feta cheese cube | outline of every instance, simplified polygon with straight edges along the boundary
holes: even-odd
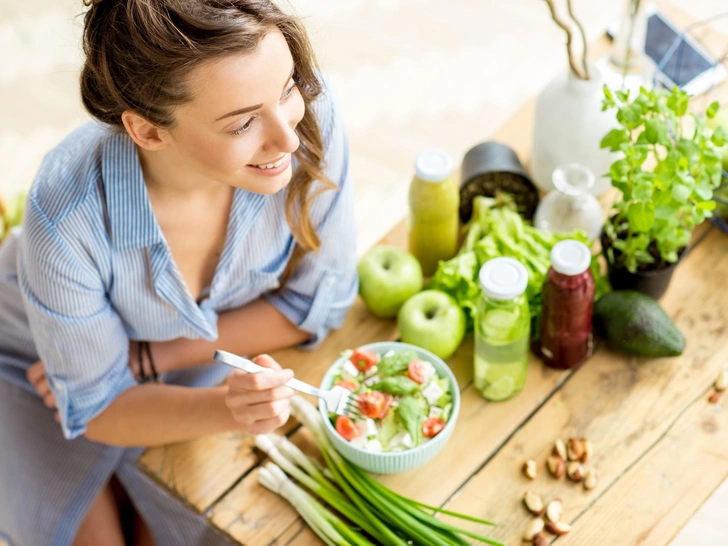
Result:
[[[382,379],[378,376],[373,376],[366,379],[363,381],[363,385],[367,387],[370,387],[378,382]]]
[[[371,377],[375,375],[378,371],[378,369],[376,365],[364,372],[366,378],[367,377]]]
[[[375,439],[367,441],[365,448],[367,451],[377,453],[381,453],[383,448],[379,440]]]
[[[350,445],[362,449],[366,449],[367,440],[364,436],[359,436],[349,441]]]
[[[431,418],[441,418],[443,414],[443,409],[437,406],[431,406],[430,408],[428,417]]]
[[[429,384],[430,380],[436,377],[436,369],[431,363],[426,361],[422,361],[423,363],[421,370],[424,378],[423,384]]]
[[[365,422],[365,433],[366,437],[372,437],[377,436],[378,430],[375,421],[369,418]]]
[[[430,404],[434,404],[444,393],[443,389],[436,383],[438,382],[433,381],[426,387],[422,390],[422,394],[427,400]]]
[[[402,449],[408,449],[413,447],[414,443],[412,438],[409,433],[405,431],[406,432],[401,432],[394,436],[390,442],[391,446]]]
[[[350,361],[346,361],[341,370],[342,379],[350,381],[354,381],[358,379],[359,371],[354,364]]]
[[[366,420],[355,420],[354,423],[359,430],[361,438],[362,437],[367,438],[367,429]]]

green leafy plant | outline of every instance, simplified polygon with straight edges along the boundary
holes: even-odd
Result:
[[[605,249],[607,259],[614,265],[624,267],[633,273],[639,270],[661,269],[676,261],[690,240],[694,228],[711,216],[716,204],[712,199],[714,189],[718,187],[721,177],[721,160],[717,149],[728,142],[728,132],[720,126],[712,131],[701,116],[688,112],[689,95],[675,87],[670,91],[659,88],[649,90],[642,88],[637,96],[631,101],[628,92],[614,91],[604,86],[603,111],[614,108],[620,127],[612,130],[602,139],[601,146],[624,155],[611,165],[609,174],[613,186],[621,192],[621,198],[614,206],[615,214],[605,223],[605,234],[610,242]],[[716,101],[708,107],[705,117],[714,118],[719,107]]]

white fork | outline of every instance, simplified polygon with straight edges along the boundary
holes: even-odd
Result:
[[[311,385],[294,378],[285,383],[285,385],[297,391],[317,397],[325,401],[327,408],[333,413],[350,417],[359,418],[363,417],[359,410],[356,400],[351,396],[351,391],[339,386],[335,386],[328,390],[319,389]],[[247,359],[225,351],[217,350],[214,355],[214,360],[224,363],[230,366],[244,371],[249,373],[272,372],[273,370],[258,365]]]

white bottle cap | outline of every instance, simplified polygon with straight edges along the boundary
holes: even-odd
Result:
[[[589,248],[584,244],[575,240],[564,240],[556,244],[551,251],[551,260],[554,270],[560,274],[572,276],[584,273],[589,267],[591,263],[591,254]]]
[[[417,157],[415,162],[416,176],[422,180],[428,182],[441,182],[450,176],[453,171],[453,161],[450,155],[445,152],[438,150],[427,150],[420,153]]]
[[[507,300],[512,299],[524,293],[528,284],[528,272],[525,266],[515,259],[506,257],[498,257],[490,260],[483,265],[479,274],[479,278],[482,290],[488,296],[497,300]]]

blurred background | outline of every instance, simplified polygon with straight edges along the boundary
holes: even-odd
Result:
[[[552,22],[545,2],[538,0],[289,0],[289,5],[304,18],[316,46],[321,64],[335,85],[348,127],[352,150],[352,170],[356,187],[360,253],[371,246],[405,215],[406,193],[416,152],[436,146],[452,153],[458,163],[467,149],[486,138],[566,66],[563,32]],[[0,0],[0,191],[7,196],[29,185],[44,154],[72,129],[88,119],[79,100],[78,77],[81,60],[82,0]],[[574,0],[574,11],[585,27],[589,42],[599,37],[620,14],[625,4],[611,0]],[[670,1],[697,20],[726,9],[726,0],[674,0]],[[728,19],[716,23],[728,35]]]

